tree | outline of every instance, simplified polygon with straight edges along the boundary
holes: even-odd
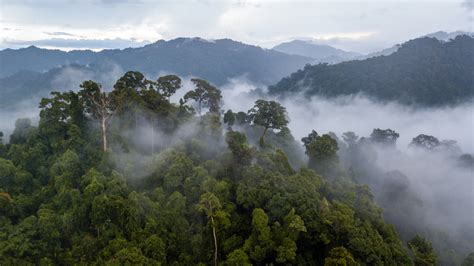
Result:
[[[415,262],[414,260],[416,266],[432,266],[436,265],[437,257],[437,256],[430,242],[428,241],[423,237],[417,234],[414,238],[409,241],[408,242],[408,246],[411,251],[412,251],[415,258]]]
[[[245,242],[244,246],[244,250],[248,252],[253,260],[260,262],[264,260],[273,248],[274,244],[272,240],[271,228],[268,224],[268,216],[263,209],[259,208],[255,208],[252,213],[252,233],[249,237]]]
[[[235,114],[235,123],[238,125],[242,125],[246,124],[246,123],[248,119],[247,118],[247,114],[245,112],[241,112],[241,111]]]
[[[324,174],[328,174],[329,172],[333,172],[337,166],[338,159],[337,152],[339,148],[336,140],[327,134],[320,136],[316,136],[306,147],[306,153],[309,157],[309,161],[308,165],[318,171]],[[311,132],[310,137],[312,133]]]
[[[192,79],[192,81],[196,87],[195,89],[186,93],[183,98],[186,103],[190,99],[198,102],[198,114],[201,115],[202,107],[209,107],[209,112],[218,114],[220,101],[222,97],[221,95],[221,91],[204,80],[200,79]]]
[[[224,118],[224,123],[226,123],[231,131],[232,131],[232,126],[234,125],[236,118],[234,113],[229,109],[224,115],[223,120]]]
[[[440,142],[436,137],[428,135],[421,134],[414,138],[413,138],[411,144],[410,142],[410,146],[427,149],[427,150],[431,150],[439,146],[440,144]]]
[[[86,108],[86,112],[90,113],[93,117],[99,121],[101,128],[103,144],[103,151],[106,152],[108,147],[107,146],[107,128],[110,121],[116,114],[120,107],[113,101],[111,96],[107,93],[101,91],[101,85],[93,81],[85,81],[79,86],[83,89],[80,93],[84,96]]]
[[[32,127],[31,122],[31,120],[27,118],[22,118],[24,119],[17,119],[15,123],[15,128],[13,132],[10,137],[10,143],[13,144],[21,144],[26,143],[28,135],[29,132]]]
[[[308,148],[311,143],[312,142],[319,136],[317,132],[315,130],[311,130],[313,131],[306,137],[304,137],[300,140],[302,141],[305,148]]]
[[[348,250],[341,246],[342,247],[338,247],[332,248],[329,252],[328,257],[325,258],[325,262],[324,265],[327,266],[354,266],[359,265],[354,259],[352,255]]]
[[[351,131],[343,133],[342,137],[345,143],[347,144],[349,148],[353,148],[356,145],[359,138],[354,132]]]
[[[371,141],[375,143],[391,146],[395,145],[399,135],[398,133],[391,129],[386,129],[384,130],[377,128],[375,129],[374,129],[370,136]]]
[[[206,192],[201,196],[199,204],[197,205],[197,209],[201,212],[205,213],[210,222],[212,228],[214,244],[214,265],[218,266],[217,265],[218,253],[217,228],[222,224],[228,222],[227,214],[222,210],[222,206],[218,198],[214,194],[210,192]]]
[[[463,261],[461,265],[462,266],[473,266],[474,264],[474,252],[471,252]]]
[[[248,120],[255,125],[262,126],[264,130],[260,138],[260,146],[263,147],[265,143],[264,142],[264,138],[266,134],[268,129],[281,129],[287,126],[288,122],[286,108],[282,106],[277,102],[273,101],[268,101],[260,99],[256,101],[254,107],[248,111]]]
[[[235,162],[241,165],[247,165],[251,163],[252,155],[252,151],[247,142],[247,138],[245,134],[240,132],[234,131],[230,131],[226,133],[226,140],[229,150],[231,151],[234,162]]]
[[[182,82],[180,78],[178,76],[174,75],[167,75],[165,76],[159,77],[156,83],[158,91],[165,97],[169,100],[169,99],[176,91],[182,87]]]
[[[249,261],[248,255],[241,249],[237,249],[228,254],[227,256],[226,265],[233,266],[248,266],[252,265]]]

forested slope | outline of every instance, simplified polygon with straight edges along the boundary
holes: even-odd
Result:
[[[383,101],[396,101],[406,104],[413,104],[425,106],[434,106],[451,105],[470,100],[474,94],[474,39],[466,35],[461,35],[450,41],[445,42],[432,38],[425,37],[406,42],[394,53],[387,56],[380,56],[359,61],[350,61],[333,65],[321,64],[308,66],[283,79],[275,85],[269,87],[269,92],[274,95],[287,96],[302,93],[309,96],[316,95],[328,97],[334,97],[344,95],[362,94]]]
[[[180,79],[171,75],[151,84],[138,72],[129,72],[118,81],[110,94],[101,94],[99,86],[93,82],[84,82],[80,92],[57,93],[41,102],[39,127],[31,126],[28,120],[19,120],[9,144],[0,146],[0,195],[1,209],[0,256],[3,264],[48,263],[62,264],[85,263],[161,263],[172,264],[225,263],[231,265],[254,263],[335,263],[339,261],[375,264],[408,264],[410,259],[393,226],[385,224],[367,188],[351,182],[342,172],[327,179],[308,168],[294,169],[282,149],[288,150],[294,141],[283,120],[276,120],[275,124],[265,126],[259,122],[260,106],[253,110],[254,120],[243,119],[241,114],[226,114],[227,130],[221,123],[218,115],[220,92],[204,80],[195,80],[196,90],[186,94],[180,105],[168,102],[168,97],[179,87]],[[270,130],[262,137],[258,148],[249,144],[245,132],[257,130],[259,136],[267,126]],[[161,127],[152,127],[153,133],[167,139],[164,143],[154,142],[141,127],[150,123]],[[198,117],[185,102],[195,100],[210,111]],[[284,108],[275,103],[270,105],[284,113]],[[108,139],[109,146],[104,145],[104,133]],[[283,128],[277,135],[272,128]],[[140,146],[140,141],[146,141],[147,146]],[[232,127],[239,127],[242,131],[234,131]]]
[[[295,141],[286,125],[288,121],[285,108],[276,102],[260,100],[248,113],[227,111],[223,119],[220,114],[221,91],[203,80],[193,79],[196,88],[185,95],[178,105],[168,99],[180,86],[181,80],[175,76],[165,76],[156,81],[148,80],[139,72],[127,72],[115,85],[111,93],[101,93],[100,85],[91,81],[84,82],[79,92],[55,93],[40,102],[40,124],[34,127],[27,119],[19,120],[8,144],[0,144],[0,264],[181,264],[221,264],[232,265],[269,264],[356,265],[407,265],[413,260],[436,261],[436,256],[428,241],[417,235],[407,247],[400,239],[394,227],[385,223],[368,187],[357,184],[339,162],[337,142],[328,135],[310,134],[304,141],[310,164],[299,169],[294,166]],[[409,256],[408,248],[415,252]]]

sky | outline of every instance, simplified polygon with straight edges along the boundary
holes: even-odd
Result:
[[[31,45],[42,47],[67,50],[76,49],[93,49],[137,47],[163,39],[167,40],[179,37],[201,37],[207,39],[229,38],[247,43],[269,48],[283,42],[295,39],[307,39],[355,52],[366,53],[377,51],[432,32],[440,31],[473,31],[473,18],[474,0],[432,0],[404,1],[305,0],[176,0],[20,0],[0,0],[0,49],[25,47]]]

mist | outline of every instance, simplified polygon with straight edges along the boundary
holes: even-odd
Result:
[[[296,139],[300,139],[310,133],[313,129],[319,132],[333,132],[338,135],[351,130],[360,136],[368,136],[374,128],[392,129],[399,133],[400,137],[397,142],[399,148],[406,149],[413,138],[420,134],[432,135],[440,139],[456,140],[464,152],[474,153],[474,106],[472,102],[452,107],[434,108],[420,108],[402,105],[394,102],[383,103],[374,101],[361,95],[339,97],[332,99],[317,97],[308,98],[302,95],[281,99],[274,99],[286,107],[290,120],[289,127]],[[232,79],[226,86],[222,87],[224,103],[224,109],[240,110],[245,111],[252,107],[256,99],[263,97],[255,92],[256,86],[245,80]]]
[[[274,99],[286,107],[290,120],[289,127],[296,140],[308,135],[314,128],[321,135],[332,131],[338,136],[340,144],[339,156],[342,162],[347,168],[358,167],[363,169],[360,183],[369,185],[376,200],[382,208],[384,216],[388,222],[396,225],[397,229],[405,240],[417,233],[424,234],[438,250],[444,252],[453,248],[465,254],[474,248],[474,178],[473,167],[459,167],[459,156],[463,153],[473,154],[474,148],[474,106],[471,102],[451,107],[435,108],[419,108],[399,104],[394,102],[386,103],[377,102],[360,95],[341,97],[333,99],[318,97],[305,98],[302,94],[291,98]],[[400,135],[395,147],[388,147],[372,144],[370,148],[357,154],[349,154],[345,143],[340,139],[343,132],[353,131],[360,137],[369,137],[374,128],[393,129]],[[234,111],[247,110],[252,106],[255,100],[261,96],[255,86],[244,80],[232,80],[223,90],[225,109],[230,109]],[[440,140],[455,140],[459,150],[427,150],[410,146],[412,139],[420,134],[432,135]],[[396,198],[391,198],[390,191],[398,190]],[[446,238],[438,238],[440,234],[446,235],[450,243],[445,243]],[[350,156],[358,158],[353,158],[357,165],[350,165]]]
[[[263,89],[243,78],[230,79],[222,88],[222,110],[245,111],[252,107],[256,99],[265,98],[278,101],[287,109],[290,122],[288,126],[297,142],[297,154],[289,155],[295,157],[298,162],[307,158],[299,140],[315,130],[321,135],[332,131],[339,139],[340,145],[339,156],[344,167],[359,167],[365,169],[361,173],[362,177],[358,182],[369,186],[378,204],[382,207],[384,217],[390,223],[394,223],[403,238],[412,237],[414,233],[421,233],[431,240],[437,249],[455,248],[464,254],[473,248],[474,233],[474,177],[472,168],[460,167],[457,160],[462,153],[474,153],[474,107],[473,102],[451,107],[435,108],[417,108],[413,106],[405,106],[394,102],[388,103],[377,102],[361,95],[342,97],[331,99],[319,97],[308,98],[300,95],[282,99],[270,99]],[[156,172],[158,163],[166,154],[165,149],[185,150],[183,143],[196,138],[207,147],[198,149],[204,159],[207,153],[212,153],[226,149],[223,130],[217,138],[199,135],[198,118],[177,126],[173,134],[166,133],[161,126],[168,121],[158,121],[152,124],[145,119],[139,119],[134,127],[120,133],[120,137],[135,147],[130,152],[119,145],[113,147],[114,153],[111,159],[117,170],[132,183],[139,184],[143,179]],[[341,137],[344,132],[352,131],[361,137],[368,137],[374,128],[392,129],[401,135],[396,146],[388,148],[374,144],[371,148],[358,154],[350,154]],[[106,90],[112,88],[113,83],[123,71],[119,69],[114,69],[106,75],[99,76],[67,68],[54,79],[54,86],[62,91],[78,89],[83,80],[94,79],[102,83]],[[38,105],[39,99],[33,98],[18,104],[12,109],[0,111],[0,131],[4,132],[6,141],[14,126],[15,120],[19,118],[30,118],[36,125],[39,112]],[[419,134],[433,135],[440,140],[455,140],[461,151],[453,152],[440,149],[435,151],[431,151],[410,147],[410,141]],[[182,82],[183,86],[170,100],[175,103],[194,87],[190,77],[183,77]],[[445,244],[438,242],[432,232],[443,232],[452,242]],[[398,196],[393,201],[388,190],[394,190]],[[250,143],[256,145],[257,140],[248,135]],[[358,157],[356,165],[351,165],[354,161],[352,157]]]

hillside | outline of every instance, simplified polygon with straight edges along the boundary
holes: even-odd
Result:
[[[296,168],[291,165],[293,147],[298,145],[286,125],[286,110],[279,103],[260,100],[263,104],[271,104],[274,109],[270,114],[256,104],[250,116],[226,112],[227,126],[220,122],[221,92],[203,80],[194,80],[196,89],[185,95],[196,95],[201,90],[208,92],[204,102],[210,111],[199,117],[187,101],[177,104],[170,102],[168,96],[173,92],[160,84],[155,87],[138,72],[128,72],[118,80],[112,92],[101,94],[95,82],[87,81],[80,92],[59,93],[41,101],[40,120],[37,128],[27,119],[19,119],[8,144],[0,146],[0,264],[99,265],[224,265],[277,264],[318,265],[340,262],[383,265],[389,263],[408,265],[411,260],[395,228],[385,222],[368,188],[354,182],[341,166],[336,155],[337,143],[327,135],[315,136],[307,141],[308,167]],[[278,122],[265,129],[259,115],[269,115]],[[105,111],[114,118],[101,129],[97,127]],[[109,99],[110,106],[99,107],[100,99]],[[423,251],[422,256],[434,256],[434,250]],[[243,131],[232,131],[233,123]],[[178,85],[182,81],[177,77],[172,77]],[[278,133],[272,129],[283,127]]]
[[[358,54],[353,52],[349,52],[339,49],[333,47],[328,45],[317,44],[310,41],[298,40],[293,40],[293,41],[282,43],[272,48],[274,50],[290,54],[304,56],[314,58],[318,62],[335,63],[347,60],[358,56]]]
[[[228,39],[209,41],[198,38],[178,38],[168,41],[161,41],[138,48],[104,50],[99,52],[85,51],[75,51],[67,52],[56,50],[41,49],[34,46],[18,50],[8,49],[0,51],[0,77],[4,78],[23,70],[43,72],[65,65],[74,64],[84,65],[91,64],[99,65],[104,64],[114,64],[125,71],[132,70],[137,70],[153,76],[163,72],[169,72],[184,76],[195,76],[207,79],[213,83],[220,85],[227,82],[229,78],[244,76],[251,81],[260,84],[271,84],[294,71],[313,61],[313,59],[306,57],[291,55],[246,44]]]
[[[473,33],[469,32],[459,31],[449,32],[439,31],[433,33],[422,36],[420,37],[426,37],[435,38],[441,41],[450,41],[451,39],[455,39],[457,36],[462,35],[467,35],[473,37]],[[366,55],[356,57],[356,58],[353,59],[362,60],[379,56],[387,56],[395,52],[399,49],[401,45],[399,44],[394,45],[394,46],[386,48],[380,51],[373,52]]]
[[[396,101],[406,104],[414,104],[426,106],[436,106],[454,104],[468,100],[474,95],[474,39],[466,35],[462,35],[449,42],[440,41],[434,38],[421,38],[409,41],[400,46],[397,52],[387,56],[380,56],[360,61],[350,61],[334,65],[320,64],[306,67],[283,79],[275,85],[269,87],[269,93],[273,95],[287,96],[299,93],[303,93],[309,96],[316,95],[331,97],[361,93],[375,99],[385,101]]]

